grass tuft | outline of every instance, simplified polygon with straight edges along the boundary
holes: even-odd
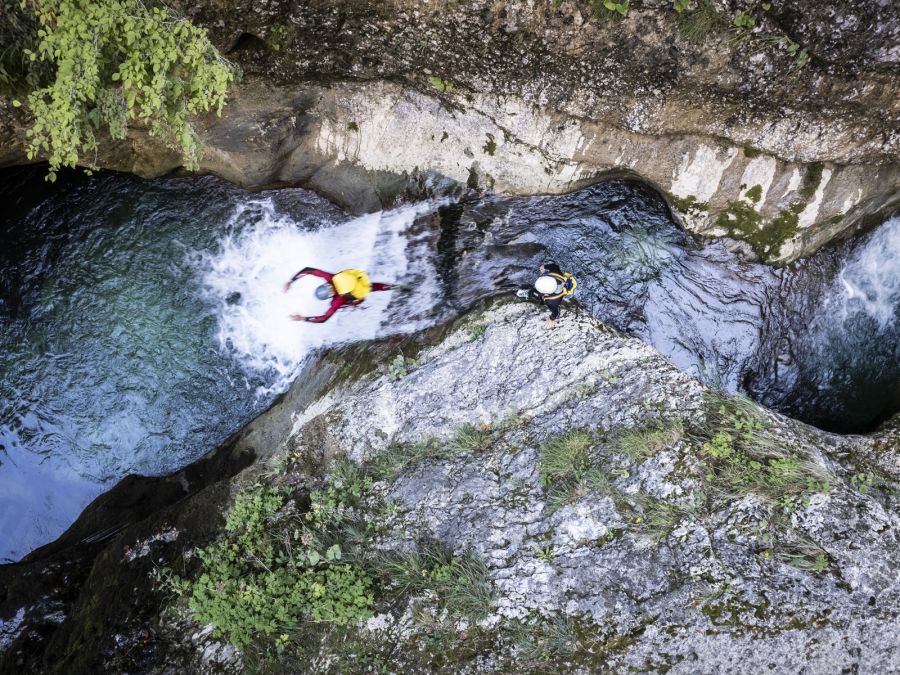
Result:
[[[681,35],[687,42],[700,43],[713,33],[726,31],[729,27],[729,23],[719,12],[711,0],[697,0],[697,6],[694,10],[682,12],[678,16],[678,27]]]
[[[707,394],[705,437],[701,451],[708,463],[706,478],[713,491],[728,499],[738,499],[749,493],[755,494],[772,504],[777,504],[785,511],[791,511],[812,493],[829,491],[830,477],[827,471],[803,453],[786,445],[782,437],[759,406],[746,399],[718,394]]]
[[[623,454],[635,462],[640,463],[654,456],[666,448],[670,447],[683,438],[685,434],[684,425],[680,419],[657,422],[623,431],[615,440],[613,445],[614,451]]]
[[[436,594],[440,608],[446,610],[451,617],[476,622],[485,618],[489,613],[494,601],[494,593],[485,564],[479,557],[470,551],[455,555],[443,545],[431,544],[418,551],[396,554],[386,554],[379,557],[373,563],[373,576],[383,579],[401,595],[416,594],[431,590]]]
[[[547,486],[563,482],[574,482],[581,478],[590,465],[589,449],[594,442],[593,435],[586,430],[575,430],[547,442],[542,448],[539,466],[542,482]]]
[[[427,460],[439,461],[453,458],[467,453],[484,452],[489,448],[492,441],[492,433],[490,428],[480,427],[470,424],[464,424],[457,429],[452,438],[445,441],[435,438],[430,438],[414,443],[394,443],[372,459],[369,466],[376,477],[383,480],[393,480],[408,468]]]

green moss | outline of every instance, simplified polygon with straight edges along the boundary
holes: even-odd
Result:
[[[745,196],[751,201],[755,204],[759,203],[762,197],[762,185],[756,184],[746,191]]]
[[[743,153],[746,158],[750,159],[755,158],[761,155],[761,151],[751,146],[743,146]]]
[[[474,167],[470,167],[468,177],[466,182],[467,188],[472,189],[478,189],[478,175],[476,170]]]
[[[702,212],[708,211],[708,204],[704,202],[698,202],[694,195],[689,195],[683,198],[677,196],[671,193],[667,193],[671,202],[675,207],[679,211],[686,214]]]
[[[359,131],[359,128],[357,123],[353,121],[350,121],[347,126],[348,130],[353,131]]]
[[[487,141],[482,147],[483,151],[490,155],[490,156],[494,156],[497,146],[494,135],[490,133],[486,133]]]
[[[449,136],[448,132],[444,131],[443,132],[440,141],[442,143],[449,138]]]
[[[756,254],[763,260],[769,260],[779,255],[783,244],[796,234],[798,227],[798,217],[803,208],[803,204],[796,204],[782,211],[765,226],[761,214],[751,205],[742,200],[729,203],[728,207],[717,215],[716,225],[724,230],[732,237],[748,242]],[[755,190],[755,185],[748,193],[749,198]]]

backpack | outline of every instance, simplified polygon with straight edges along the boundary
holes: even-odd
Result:
[[[336,274],[332,277],[331,282],[335,289],[336,295],[350,295],[357,301],[364,299],[371,290],[371,283],[368,276],[364,271],[356,269],[347,269]]]
[[[555,294],[545,299],[552,300],[561,298],[565,301],[569,301],[574,297],[577,286],[577,281],[571,273],[567,272],[562,274],[552,273],[548,274],[559,282],[561,289]]]

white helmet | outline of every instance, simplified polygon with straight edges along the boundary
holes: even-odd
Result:
[[[331,283],[324,283],[317,287],[315,291],[315,296],[320,300],[327,300],[331,298],[334,293],[334,289]]]
[[[541,275],[535,282],[534,287],[536,291],[542,294],[547,295],[555,293],[557,289],[557,280],[553,277],[546,275]]]

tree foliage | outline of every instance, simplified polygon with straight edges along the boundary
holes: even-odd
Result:
[[[39,42],[36,50],[24,50],[30,61],[51,63],[55,70],[46,84],[28,94],[28,105],[35,119],[27,133],[30,139],[28,157],[46,156],[50,165],[49,179],[54,181],[56,169],[81,163],[93,166],[94,160],[83,156],[97,151],[96,131],[106,126],[112,138],[123,139],[129,119],[145,125],[151,135],[161,138],[167,146],[180,152],[186,168],[197,170],[201,149],[189,116],[214,110],[220,115],[230,84],[237,78],[237,70],[222,57],[209,40],[206,31],[162,6],[148,6],[141,0],[22,0],[21,9],[37,17]]]

